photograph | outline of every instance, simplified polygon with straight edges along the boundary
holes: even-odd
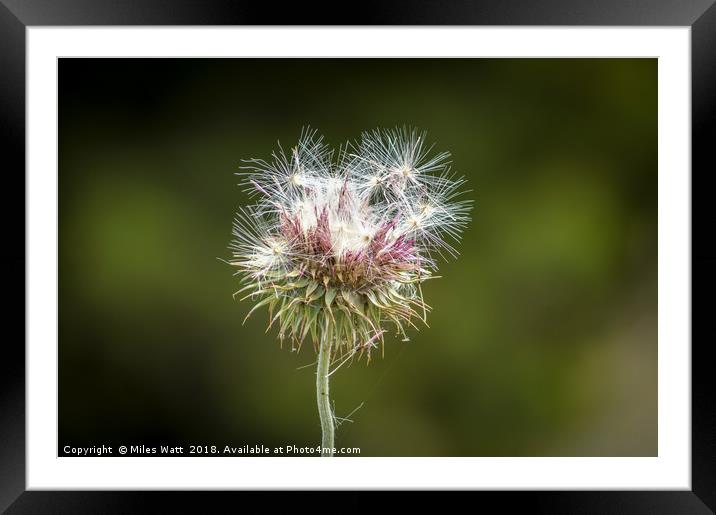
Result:
[[[58,57],[57,62],[57,434],[57,457],[317,457],[659,457],[658,397],[659,61],[656,57],[562,58],[248,58]]]

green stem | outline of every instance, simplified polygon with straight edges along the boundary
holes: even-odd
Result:
[[[319,348],[318,360],[316,377],[317,401],[318,409],[321,423],[322,435],[322,457],[332,457],[334,445],[334,426],[333,415],[331,410],[329,392],[329,376],[331,343],[329,338],[325,338],[325,341],[321,342]]]

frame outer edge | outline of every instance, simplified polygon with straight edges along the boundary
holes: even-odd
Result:
[[[10,7],[26,25],[294,25],[438,25],[511,25],[674,26],[689,26],[712,4],[713,0],[500,0],[365,0],[347,16],[335,10],[327,9],[319,2],[284,3],[278,10],[274,3],[243,0],[145,0],[138,2],[107,0],[0,0]]]
[[[0,363],[0,458],[0,511],[6,509],[25,489],[25,271],[25,46],[25,26],[4,4],[0,3],[0,155],[2,159],[0,169],[3,173],[3,189],[5,193],[2,205],[6,249],[13,249],[2,254],[2,266],[4,273],[5,290],[20,292],[20,297],[7,295],[2,317],[6,321]],[[6,329],[17,328],[21,320],[23,325],[18,334],[13,334]],[[18,222],[22,211],[23,223]]]
[[[714,168],[714,160],[710,156],[710,148],[716,140],[716,5],[711,5],[692,25],[692,242],[693,328],[707,325],[706,296],[716,288],[716,261],[715,244],[707,238],[696,241],[696,228],[712,229],[716,216],[705,201],[708,190],[696,188]],[[0,69],[3,77],[0,83],[0,149],[6,169],[18,172],[6,174],[5,180],[14,180],[24,193],[25,159],[25,25],[0,1]],[[0,425],[0,461],[3,465],[0,475],[0,511],[6,509],[25,489],[25,423],[24,336],[22,345],[5,345],[0,365],[0,411],[3,421]],[[716,495],[712,486],[716,483],[716,418],[709,395],[713,388],[710,360],[706,359],[706,341],[701,346],[693,344],[693,419],[692,482],[693,492],[709,507],[716,507]],[[23,282],[23,303],[9,304],[5,319],[17,321],[24,312],[24,290],[25,262],[24,227],[7,225],[13,236],[23,230],[23,251],[3,258],[10,282]],[[7,220],[12,220],[10,204],[4,204]],[[59,24],[83,24],[82,20],[65,20]],[[20,196],[15,189],[12,197]]]
[[[711,191],[708,187],[708,178],[713,175],[716,165],[714,157],[714,143],[716,139],[716,4],[713,4],[691,27],[692,120],[692,343],[692,490],[710,509],[716,511],[716,412],[713,407],[714,377],[709,351],[713,344],[713,311],[710,307],[716,287],[716,243],[713,238],[713,231],[716,221]]]

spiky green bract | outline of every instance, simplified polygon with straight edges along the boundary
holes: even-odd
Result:
[[[360,356],[365,350],[370,357],[370,350],[383,342],[384,324],[394,325],[397,334],[407,339],[406,326],[416,327],[414,320],[425,320],[425,315],[430,309],[419,294],[415,294],[411,286],[430,277],[430,273],[426,271],[422,277],[405,278],[405,282],[395,281],[362,290],[310,277],[303,277],[297,270],[280,276],[259,281],[249,279],[242,290],[251,292],[241,299],[252,298],[256,303],[246,317],[266,305],[269,315],[268,330],[275,326],[280,340],[290,340],[292,347],[298,349],[305,340],[310,339],[315,347],[326,339],[339,343],[334,347],[339,356],[346,352],[358,352]]]

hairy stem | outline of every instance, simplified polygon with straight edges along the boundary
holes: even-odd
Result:
[[[318,357],[316,385],[317,393],[317,403],[321,423],[322,435],[322,457],[332,457],[334,445],[334,422],[330,404],[329,389],[329,377],[328,377],[330,362],[331,343],[329,338],[325,338],[320,344]]]

